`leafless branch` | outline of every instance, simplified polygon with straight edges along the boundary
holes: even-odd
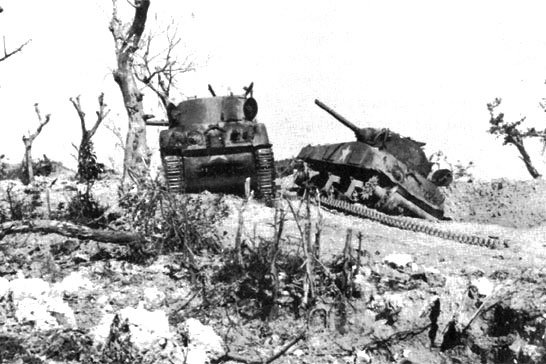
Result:
[[[99,109],[96,113],[97,118],[95,123],[91,129],[87,129],[85,119],[86,115],[81,106],[80,95],[75,98],[69,98],[69,100],[73,105],[79,117],[82,133],[86,138],[90,139],[93,137],[101,123],[105,120],[108,115],[110,111],[107,107],[107,105],[104,101],[104,93],[101,93],[98,97]]]
[[[123,136],[122,132],[120,128],[114,124],[105,123],[105,128],[109,130],[110,130],[116,139],[117,140],[116,145],[117,148],[118,146],[121,150],[125,150],[125,140]]]
[[[86,132],[85,117],[85,113],[82,108],[80,102],[80,97],[79,94],[74,100],[72,97],[68,99],[73,105],[77,112],[79,117],[82,131]]]
[[[35,111],[37,115],[39,123],[40,123],[35,133],[33,133],[23,137],[23,141],[27,140],[31,145],[34,140],[41,132],[44,126],[48,123],[49,123],[51,114],[47,114],[45,117],[45,120],[42,118],[38,103],[34,104]]]
[[[176,79],[182,74],[194,70],[194,65],[187,56],[184,61],[180,61],[174,54],[181,42],[181,38],[177,35],[177,29],[169,26],[164,32],[148,35],[144,42],[143,48],[143,52],[135,63],[135,75],[139,81],[152,90],[158,97],[165,108],[169,103],[170,95],[172,90],[176,84]],[[157,53],[152,55],[152,46],[164,33],[167,43],[166,47]]]
[[[26,45],[32,41],[30,39],[25,42],[15,49],[11,51],[7,51],[5,37],[3,37],[3,51],[4,55],[1,57],[0,58],[0,62],[4,61],[15,54],[21,52]]]

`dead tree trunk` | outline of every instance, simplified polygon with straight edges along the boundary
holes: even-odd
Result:
[[[114,38],[117,63],[117,67],[113,72],[113,76],[120,89],[129,121],[124,156],[123,183],[127,183],[126,178],[130,177],[133,181],[137,181],[145,175],[150,158],[146,142],[146,126],[143,107],[143,95],[137,85],[133,67],[135,52],[139,49],[139,45],[146,23],[150,0],[138,0],[134,1],[135,14],[131,25],[128,30],[124,30],[124,25],[118,17],[117,0],[113,0],[113,12],[110,24],[110,30]]]
[[[43,128],[50,120],[50,114],[47,114],[44,121],[41,115],[39,108],[38,103],[33,104],[37,115],[39,123],[40,123],[35,133],[23,136],[22,139],[25,149],[24,161],[23,165],[26,170],[26,179],[24,182],[28,184],[32,183],[34,180],[34,174],[32,160],[32,145],[35,139],[41,132]]]
[[[64,221],[48,220],[33,220],[29,221],[13,221],[0,224],[0,241],[4,236],[12,234],[33,232],[49,234],[52,233],[84,240],[93,240],[102,242],[126,245],[144,243],[145,239],[138,233],[119,231],[94,229]]]
[[[524,163],[528,171],[534,179],[540,178],[542,176],[541,175],[534,166],[531,161],[531,159],[525,147],[521,138],[512,138],[511,137],[512,141],[507,142],[513,144],[518,150],[521,156],[520,158]]]
[[[79,95],[75,99],[71,98],[69,99],[79,116],[82,135],[79,147],[74,146],[77,150],[78,167],[77,178],[87,181],[94,178],[97,171],[93,170],[90,170],[97,167],[89,164],[96,164],[94,160],[92,161],[89,160],[90,154],[94,157],[91,140],[100,125],[107,116],[110,110],[106,110],[107,106],[104,102],[104,93],[101,93],[98,98],[99,110],[96,111],[97,119],[95,123],[91,129],[87,129],[85,119],[85,113],[81,106]]]

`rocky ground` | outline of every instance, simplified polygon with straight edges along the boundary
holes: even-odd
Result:
[[[280,200],[277,209],[233,196],[203,194],[190,201],[206,211],[200,218],[223,245],[225,252],[201,251],[196,262],[189,265],[182,251],[143,258],[130,247],[64,237],[59,235],[30,233],[7,235],[0,241],[0,363],[100,363],[172,363],[263,362],[285,348],[277,363],[546,363],[546,203],[546,184],[542,181],[504,181],[459,183],[447,189],[447,214],[454,220],[446,223],[453,229],[505,237],[510,240],[510,247],[496,250],[466,245],[418,233],[389,228],[379,224],[311,206],[312,237],[320,229],[320,263],[314,266],[316,298],[310,311],[301,306],[303,259],[300,228],[306,223],[305,205]],[[77,184],[65,175],[40,179],[33,189],[12,181],[0,181],[0,210],[7,219],[17,201],[24,216],[57,218],[78,190]],[[286,212],[277,260],[279,295],[275,300],[276,311],[263,315],[269,287],[256,275],[268,262],[266,249],[278,234],[280,210]],[[115,176],[96,184],[94,194],[113,216],[124,212],[118,205]],[[239,240],[246,248],[247,272],[238,271],[229,252]],[[353,250],[345,249],[349,229]]]

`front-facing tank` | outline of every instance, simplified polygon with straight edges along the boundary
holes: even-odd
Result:
[[[444,197],[437,186],[448,185],[452,178],[451,171],[445,170],[431,171],[431,165],[422,149],[424,144],[407,137],[403,137],[387,129],[369,128],[359,128],[317,99],[315,103],[355,133],[357,141],[304,147],[296,158],[305,162],[315,174],[309,181],[310,173],[301,174],[298,183],[310,185],[327,194],[334,194],[339,198],[346,199],[373,207],[388,213],[409,215],[432,220],[444,218]]]
[[[168,188],[173,192],[200,192],[206,190],[213,192],[244,193],[246,179],[250,178],[250,188],[257,193],[257,197],[270,201],[274,194],[274,163],[272,151],[265,125],[256,121],[258,108],[256,100],[252,96],[252,83],[242,95],[216,96],[209,86],[214,97],[189,99],[176,105],[170,104],[168,108],[169,128],[160,133],[160,151]]]

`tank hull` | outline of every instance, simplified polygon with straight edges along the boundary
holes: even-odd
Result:
[[[399,208],[402,200],[403,209],[409,210],[409,214],[427,218],[440,219],[444,216],[444,197],[437,187],[433,183],[386,151],[362,142],[356,141],[344,143],[330,144],[304,147],[297,157],[307,163],[310,168],[323,176],[322,181],[324,188],[324,182],[327,177],[332,175],[338,177],[337,188],[349,198],[355,192],[355,186],[361,187],[374,176],[378,179],[380,185],[374,188],[377,199],[384,200],[391,194],[397,196],[390,201]],[[388,204],[382,204],[388,209]]]
[[[177,193],[209,191],[214,192],[244,194],[246,182],[250,178],[250,187],[258,197],[270,202],[274,196],[274,160],[265,125],[254,120],[257,110],[257,105],[254,99],[243,96],[232,96],[195,99],[187,100],[169,108],[169,129],[160,132],[160,149],[167,185],[170,191]]]

